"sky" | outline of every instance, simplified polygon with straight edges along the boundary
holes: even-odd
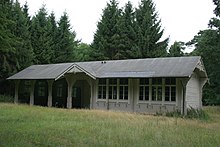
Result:
[[[164,30],[164,34],[162,38],[170,37],[170,45],[175,41],[180,41],[187,42],[191,40],[199,31],[207,28],[210,18],[214,17],[213,11],[215,7],[213,4],[212,0],[153,0],[156,6],[156,10],[159,14],[159,18],[161,19],[161,25]],[[54,11],[57,21],[65,10],[69,16],[70,21],[72,28],[77,34],[77,39],[81,39],[81,41],[90,44],[93,40],[93,36],[96,31],[97,27],[97,23],[100,21],[103,9],[106,7],[106,3],[110,0],[19,0],[22,6],[27,1],[29,8],[29,12],[32,16],[36,14],[40,7],[45,4],[49,14]],[[128,0],[118,0],[119,4],[119,7],[123,7]],[[141,0],[130,0],[133,5],[137,7]]]

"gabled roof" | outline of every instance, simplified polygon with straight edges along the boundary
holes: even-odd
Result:
[[[153,77],[190,77],[193,72],[196,68],[199,63],[201,63],[201,57],[197,56],[191,57],[176,57],[156,58],[140,59],[118,60],[101,61],[83,62],[67,63],[59,64],[37,65],[33,65],[10,77],[7,79],[57,79],[66,73],[70,73],[72,71],[77,71],[72,68],[76,68],[82,72],[86,73],[88,75],[93,78],[139,78],[144,77],[148,78]],[[205,72],[206,78],[207,76]]]

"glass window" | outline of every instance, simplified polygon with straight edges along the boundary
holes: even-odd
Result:
[[[109,99],[117,99],[117,79],[109,79]]]
[[[165,81],[165,101],[169,101],[167,102],[172,101],[176,101],[176,78],[166,78]]]
[[[98,99],[106,99],[106,85],[107,87],[106,83],[107,85],[106,79],[99,79],[98,93]]]
[[[39,86],[38,89],[38,96],[45,96],[46,94],[46,83],[44,82],[39,82],[38,85]]]
[[[152,78],[152,101],[162,101],[162,78]]]
[[[119,99],[124,100],[128,100],[128,79],[120,79],[120,80],[119,84],[120,82],[119,89]]]
[[[140,79],[139,94],[139,100],[143,100],[148,101],[149,99],[149,79],[147,78],[143,78],[141,79]]]
[[[60,83],[57,87],[57,97],[62,97],[62,89],[63,85],[61,84]]]

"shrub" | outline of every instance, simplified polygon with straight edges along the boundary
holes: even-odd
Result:
[[[14,99],[12,96],[8,95],[0,95],[0,102],[6,102],[11,103],[15,100]]]
[[[203,110],[201,109],[197,109],[190,107],[191,108],[187,109],[187,113],[186,118],[195,119],[193,118],[203,120],[208,120],[209,119],[209,115]]]

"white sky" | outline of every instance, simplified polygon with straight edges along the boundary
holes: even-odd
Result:
[[[175,41],[182,41],[186,42],[191,40],[199,31],[207,28],[210,18],[214,16],[213,14],[214,6],[211,0],[154,0],[156,6],[156,10],[158,11],[162,26],[165,30],[163,38],[166,38],[170,36],[170,45]],[[77,39],[82,39],[82,42],[87,43],[91,43],[93,40],[93,36],[96,30],[97,22],[101,19],[102,10],[105,8],[106,4],[110,0],[18,0],[22,5],[27,1],[29,8],[29,12],[32,16],[37,12],[44,2],[49,13],[53,10],[58,20],[65,10],[69,16],[72,28],[76,31],[77,35]],[[118,0],[120,7],[124,6],[128,0]],[[139,4],[141,0],[130,0],[135,7]]]

